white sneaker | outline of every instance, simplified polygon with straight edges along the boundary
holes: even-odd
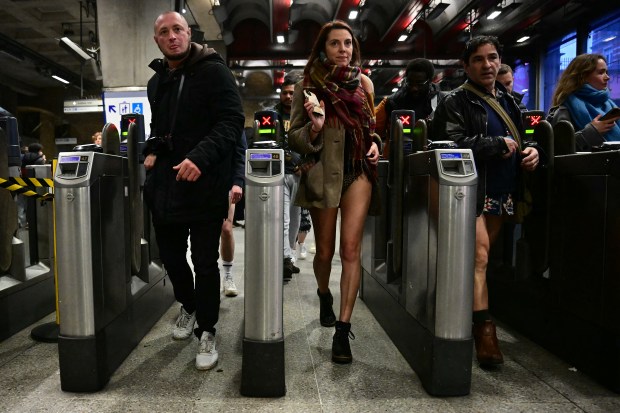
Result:
[[[217,364],[219,356],[218,352],[216,349],[215,336],[205,330],[202,334],[199,345],[199,349],[196,358],[195,365],[198,370],[208,370],[213,368]]]
[[[182,306],[178,317],[175,325],[173,328],[173,338],[177,340],[183,340],[189,338],[192,334],[194,330],[194,326],[196,321],[196,315],[195,311],[191,314],[185,311],[185,310]]]
[[[229,274],[224,277],[224,292],[225,296],[230,297],[234,297],[238,295],[238,290],[233,280],[232,274]]]
[[[305,243],[301,243],[303,244],[299,244],[300,248],[299,257],[299,259],[304,260],[307,258],[307,254],[308,252],[306,248]]]

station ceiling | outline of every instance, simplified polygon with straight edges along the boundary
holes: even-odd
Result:
[[[268,72],[275,86],[284,73],[302,67],[322,24],[333,19],[344,19],[353,27],[360,41],[364,66],[370,69],[377,95],[390,94],[401,78],[401,71],[412,57],[427,57],[447,76],[458,70],[458,57],[470,35],[494,34],[507,46],[506,57],[510,59],[532,59],[540,52],[539,45],[569,30],[619,8],[617,2],[608,0],[254,0],[180,0],[176,4],[186,8],[186,16],[196,31],[204,32],[204,40],[222,42],[226,47],[226,58],[242,84],[252,71]],[[95,92],[101,88],[101,81],[97,79],[97,70],[90,62],[83,64],[59,44],[58,38],[67,37],[91,54],[96,56],[99,50],[96,21],[96,0],[0,0],[0,83],[25,94],[36,95],[41,88],[67,87],[50,76],[56,75],[70,81],[74,90],[82,83],[84,89]],[[492,21],[486,17],[499,5],[504,13]],[[526,34],[530,38],[522,43],[515,42]],[[350,11],[358,11],[357,18],[350,19]],[[278,43],[278,36],[283,36],[283,43]]]

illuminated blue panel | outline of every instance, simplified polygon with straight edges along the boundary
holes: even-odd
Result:
[[[271,160],[272,158],[272,154],[270,153],[250,153],[250,160]]]
[[[440,153],[440,159],[462,159],[462,153]]]

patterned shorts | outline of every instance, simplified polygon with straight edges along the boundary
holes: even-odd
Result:
[[[513,198],[511,193],[506,193],[498,195],[486,195],[483,208],[483,213],[494,215],[501,215],[504,213],[508,215],[514,215],[514,209]]]
[[[311,222],[310,213],[308,209],[302,207],[301,210],[300,228],[299,229],[300,232],[309,232],[311,228]]]

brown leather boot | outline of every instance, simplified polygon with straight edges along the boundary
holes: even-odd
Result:
[[[473,329],[473,333],[478,361],[481,366],[487,366],[503,364],[503,356],[499,348],[498,341],[496,334],[496,326],[492,320],[487,320],[483,323],[479,324],[474,324]]]

